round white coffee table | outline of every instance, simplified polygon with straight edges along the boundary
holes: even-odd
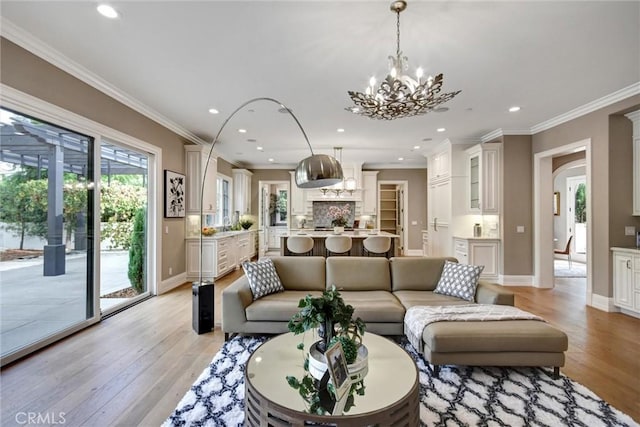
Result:
[[[414,362],[404,350],[389,339],[367,332],[363,337],[363,344],[368,348],[368,373],[364,379],[365,391],[364,396],[355,395],[354,406],[342,415],[329,415],[321,416],[308,413],[304,401],[296,389],[289,386],[285,377],[294,376],[300,380],[304,375],[303,359],[310,345],[318,339],[308,332],[305,337],[305,351],[295,348],[302,340],[304,336],[287,333],[273,338],[261,345],[249,358],[245,373],[245,425],[252,426],[270,425],[287,426],[303,426],[307,422],[337,426],[386,425],[419,426],[419,388],[418,372]]]

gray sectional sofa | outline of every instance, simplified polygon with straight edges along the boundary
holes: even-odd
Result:
[[[287,322],[298,310],[298,301],[308,294],[319,296],[325,289],[335,285],[347,303],[355,307],[354,317],[362,317],[367,326],[367,331],[383,335],[402,335],[405,310],[414,305],[435,305],[468,304],[466,300],[433,293],[443,268],[445,260],[457,261],[453,258],[399,257],[388,259],[380,257],[313,257],[276,257],[272,259],[285,291],[269,295],[254,301],[246,275],[241,277],[222,292],[222,329],[225,334],[236,333],[259,333],[278,334],[288,332]],[[513,294],[498,285],[480,281],[476,295],[476,303],[513,305]]]
[[[272,257],[274,265],[285,291],[268,295],[254,301],[247,277],[239,278],[222,292],[222,329],[227,340],[230,334],[242,333],[255,334],[278,334],[288,332],[287,323],[298,310],[298,301],[308,294],[318,296],[326,289],[334,285],[339,289],[346,303],[353,305],[355,309],[354,315],[366,321],[367,331],[382,335],[402,335],[404,331],[404,317],[406,310],[414,306],[442,306],[471,303],[463,299],[434,293],[446,260],[457,262],[456,258],[396,257],[391,259],[372,257]],[[438,322],[425,327],[423,335],[423,356],[436,366],[448,364],[511,366],[554,366],[557,375],[559,367],[564,365],[564,352],[567,348],[567,336],[545,322],[530,320],[505,320],[482,322]],[[480,281],[475,294],[475,304],[514,305],[514,294],[498,284]]]

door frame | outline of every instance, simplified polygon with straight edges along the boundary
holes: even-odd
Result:
[[[592,143],[591,138],[582,140],[564,145],[535,154],[533,162],[534,170],[533,182],[534,188],[534,271],[533,286],[541,288],[554,288],[554,275],[553,262],[554,258],[553,229],[553,181],[552,158],[584,149],[585,153],[587,189],[587,276],[586,304],[592,306],[592,269],[593,259],[592,222],[593,218],[592,211]]]
[[[580,254],[576,252],[577,244],[577,237],[575,227],[575,212],[572,211],[570,216],[569,211],[569,206],[575,206],[575,190],[580,183],[584,183],[586,187],[586,175],[579,175],[575,176],[567,177],[566,184],[566,192],[567,194],[565,207],[566,205],[567,222],[566,226],[568,231],[571,225],[572,233],[574,237],[570,250],[572,259],[581,262],[586,262],[586,249],[584,254]],[[570,201],[572,205],[569,205]]]
[[[157,293],[162,270],[161,252],[157,249],[162,247],[161,218],[162,211],[157,207],[162,198],[161,192],[162,172],[162,149],[102,124],[11,87],[0,83],[0,104],[8,108],[94,138],[94,153],[99,153],[102,138],[130,145],[146,151],[154,156],[155,162],[150,161],[148,173],[149,180],[148,223],[148,280],[150,293]],[[38,342],[23,348],[1,359],[2,366],[72,334],[100,321],[102,317],[100,310],[100,215],[94,215],[94,226],[92,288],[87,290],[92,292],[93,316],[72,326],[57,332]],[[100,188],[100,156],[94,154],[95,191],[98,195]],[[93,206],[94,212],[100,213],[100,197],[94,197]]]
[[[290,180],[258,180],[258,186],[259,190],[258,195],[258,227],[259,237],[263,235],[264,245],[260,245],[260,237],[259,240],[259,244],[258,257],[264,256],[269,248],[269,238],[270,226],[263,223],[263,215],[264,203],[262,193],[265,185],[279,185],[286,184],[288,190],[287,201],[287,218],[286,227],[290,229],[291,223],[291,184]]]
[[[402,249],[401,255],[408,253],[408,229],[407,225],[408,221],[408,199],[409,185],[407,180],[379,180],[377,183],[377,203],[376,212],[380,213],[380,185],[389,184],[393,184],[401,186],[401,189],[403,193],[403,198],[402,202],[403,208],[403,213],[402,217],[403,225],[403,231],[400,238],[400,245]],[[378,218],[378,229],[379,227],[379,216]]]

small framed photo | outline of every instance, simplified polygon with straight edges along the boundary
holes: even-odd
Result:
[[[185,175],[168,170],[164,170],[164,206],[165,204],[164,215],[165,218],[184,218],[186,211],[185,186]]]
[[[341,400],[343,396],[347,393],[351,385],[345,355],[341,343],[338,341],[328,349],[325,353],[328,368],[330,375],[331,381],[335,388],[336,394],[336,400]]]

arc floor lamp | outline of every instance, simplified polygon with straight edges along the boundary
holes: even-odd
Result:
[[[269,97],[258,97],[245,102],[233,111],[224,121],[213,141],[206,160],[201,182],[200,195],[200,227],[202,226],[203,208],[203,198],[205,190],[205,180],[208,169],[209,161],[211,157],[215,146],[222,132],[232,117],[246,106],[255,102],[265,101],[277,104],[293,118],[301,132],[311,152],[311,156],[302,159],[298,164],[295,170],[295,177],[296,185],[301,188],[317,188],[334,185],[342,181],[343,177],[342,165],[333,156],[322,154],[315,154],[304,129],[298,119],[289,108],[277,100]],[[199,268],[199,276],[197,284],[202,285],[210,282],[203,282],[202,271],[203,247],[203,242],[202,233],[200,233]]]

